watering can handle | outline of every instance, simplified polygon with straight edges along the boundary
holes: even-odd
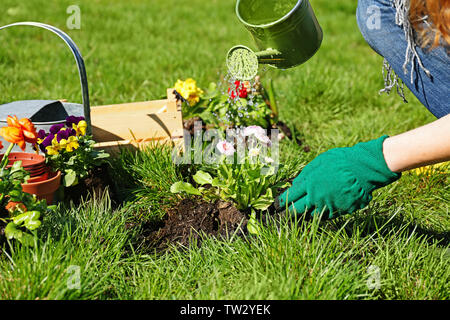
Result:
[[[54,33],[60,37],[70,48],[73,54],[76,61],[79,73],[82,91],[82,95],[84,111],[85,118],[88,125],[88,134],[92,133],[90,110],[89,95],[87,79],[86,71],[84,61],[81,55],[80,51],[72,39],[65,33],[59,29],[50,25],[45,24],[36,22],[18,22],[14,23],[0,27],[0,30],[3,29],[14,26],[33,26],[42,28],[50,31]]]

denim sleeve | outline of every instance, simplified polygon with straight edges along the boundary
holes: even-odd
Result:
[[[412,76],[413,81],[411,83],[411,64],[407,65],[406,74],[403,68],[408,43],[407,43],[404,31],[402,27],[397,25],[395,20],[396,10],[392,5],[390,0],[358,0],[357,19],[358,25],[363,36],[369,45],[380,55],[384,57],[396,73],[424,106],[433,114],[438,118],[440,118],[450,113],[450,52],[449,47],[441,46],[432,50],[415,48],[425,68],[430,71],[432,77],[428,77],[424,71],[420,68],[416,58],[413,62],[415,66]]]

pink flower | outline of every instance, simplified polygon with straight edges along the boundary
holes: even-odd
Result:
[[[255,135],[255,136],[260,135],[266,135],[266,130],[259,126],[254,125],[245,128],[243,134],[244,132],[244,136],[248,136]]]
[[[255,136],[259,141],[265,145],[271,146],[272,143],[269,137],[266,135],[265,134],[263,135],[257,134],[259,135],[255,135]]]
[[[234,154],[235,152],[235,150],[234,145],[224,140],[222,141],[221,141],[217,144],[217,148],[221,154],[223,154],[227,156],[230,156]]]
[[[275,162],[273,158],[269,157],[265,157],[265,162],[268,163],[274,163]]]
[[[262,143],[266,145],[271,145],[271,141],[269,137],[266,134],[266,130],[259,126],[253,125],[254,126],[250,126],[244,129],[244,136],[254,136]]]

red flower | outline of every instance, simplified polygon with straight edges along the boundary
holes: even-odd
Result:
[[[234,84],[235,84],[235,89],[229,88],[228,91],[230,98],[234,100],[238,95],[239,97],[240,98],[247,98],[248,94],[247,89],[243,83],[241,81],[237,80],[236,80]]]

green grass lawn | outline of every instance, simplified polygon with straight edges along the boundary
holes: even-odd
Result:
[[[114,164],[116,178],[127,200],[120,209],[112,210],[107,198],[88,201],[78,208],[60,208],[54,215],[45,217],[34,248],[25,248],[14,244],[11,254],[0,256],[0,298],[7,299],[450,299],[450,191],[449,176],[440,174],[421,175],[406,172],[400,181],[375,193],[370,207],[351,215],[327,222],[301,220],[294,223],[286,218],[270,222],[260,236],[230,241],[206,240],[201,247],[187,251],[179,248],[158,256],[138,246],[139,228],[125,229],[125,223],[138,216],[142,220],[156,219],[164,214],[164,206],[176,201],[167,188],[183,175],[181,168],[174,166],[167,151],[163,148],[134,155],[124,154]],[[235,44],[254,46],[249,35],[234,14],[234,0],[138,0],[116,1],[84,0],[77,2],[81,9],[81,30],[66,30],[66,8],[74,2],[63,0],[32,0],[26,1],[2,0],[1,25],[19,21],[38,21],[51,24],[67,32],[82,51],[86,64],[92,105],[98,105],[158,99],[179,79],[193,77],[203,88],[225,74],[225,54]],[[286,168],[281,174],[292,178],[311,160],[323,151],[377,138],[384,134],[394,135],[433,121],[434,117],[408,92],[408,105],[394,94],[379,96],[377,91],[383,87],[381,72],[382,60],[365,42],[358,30],[355,15],[357,1],[339,0],[310,0],[324,32],[323,48],[307,63],[290,71],[266,70],[262,73],[263,82],[273,78],[282,119],[295,128],[311,148],[310,154],[290,141],[282,141],[282,161]],[[67,99],[74,102],[81,102],[81,91],[75,64],[70,52],[56,36],[43,30],[26,27],[18,27],[0,31],[0,103],[24,99]],[[81,282],[79,290],[68,285],[78,269]],[[379,270],[380,285],[375,288],[369,285],[374,276],[369,270]]]

